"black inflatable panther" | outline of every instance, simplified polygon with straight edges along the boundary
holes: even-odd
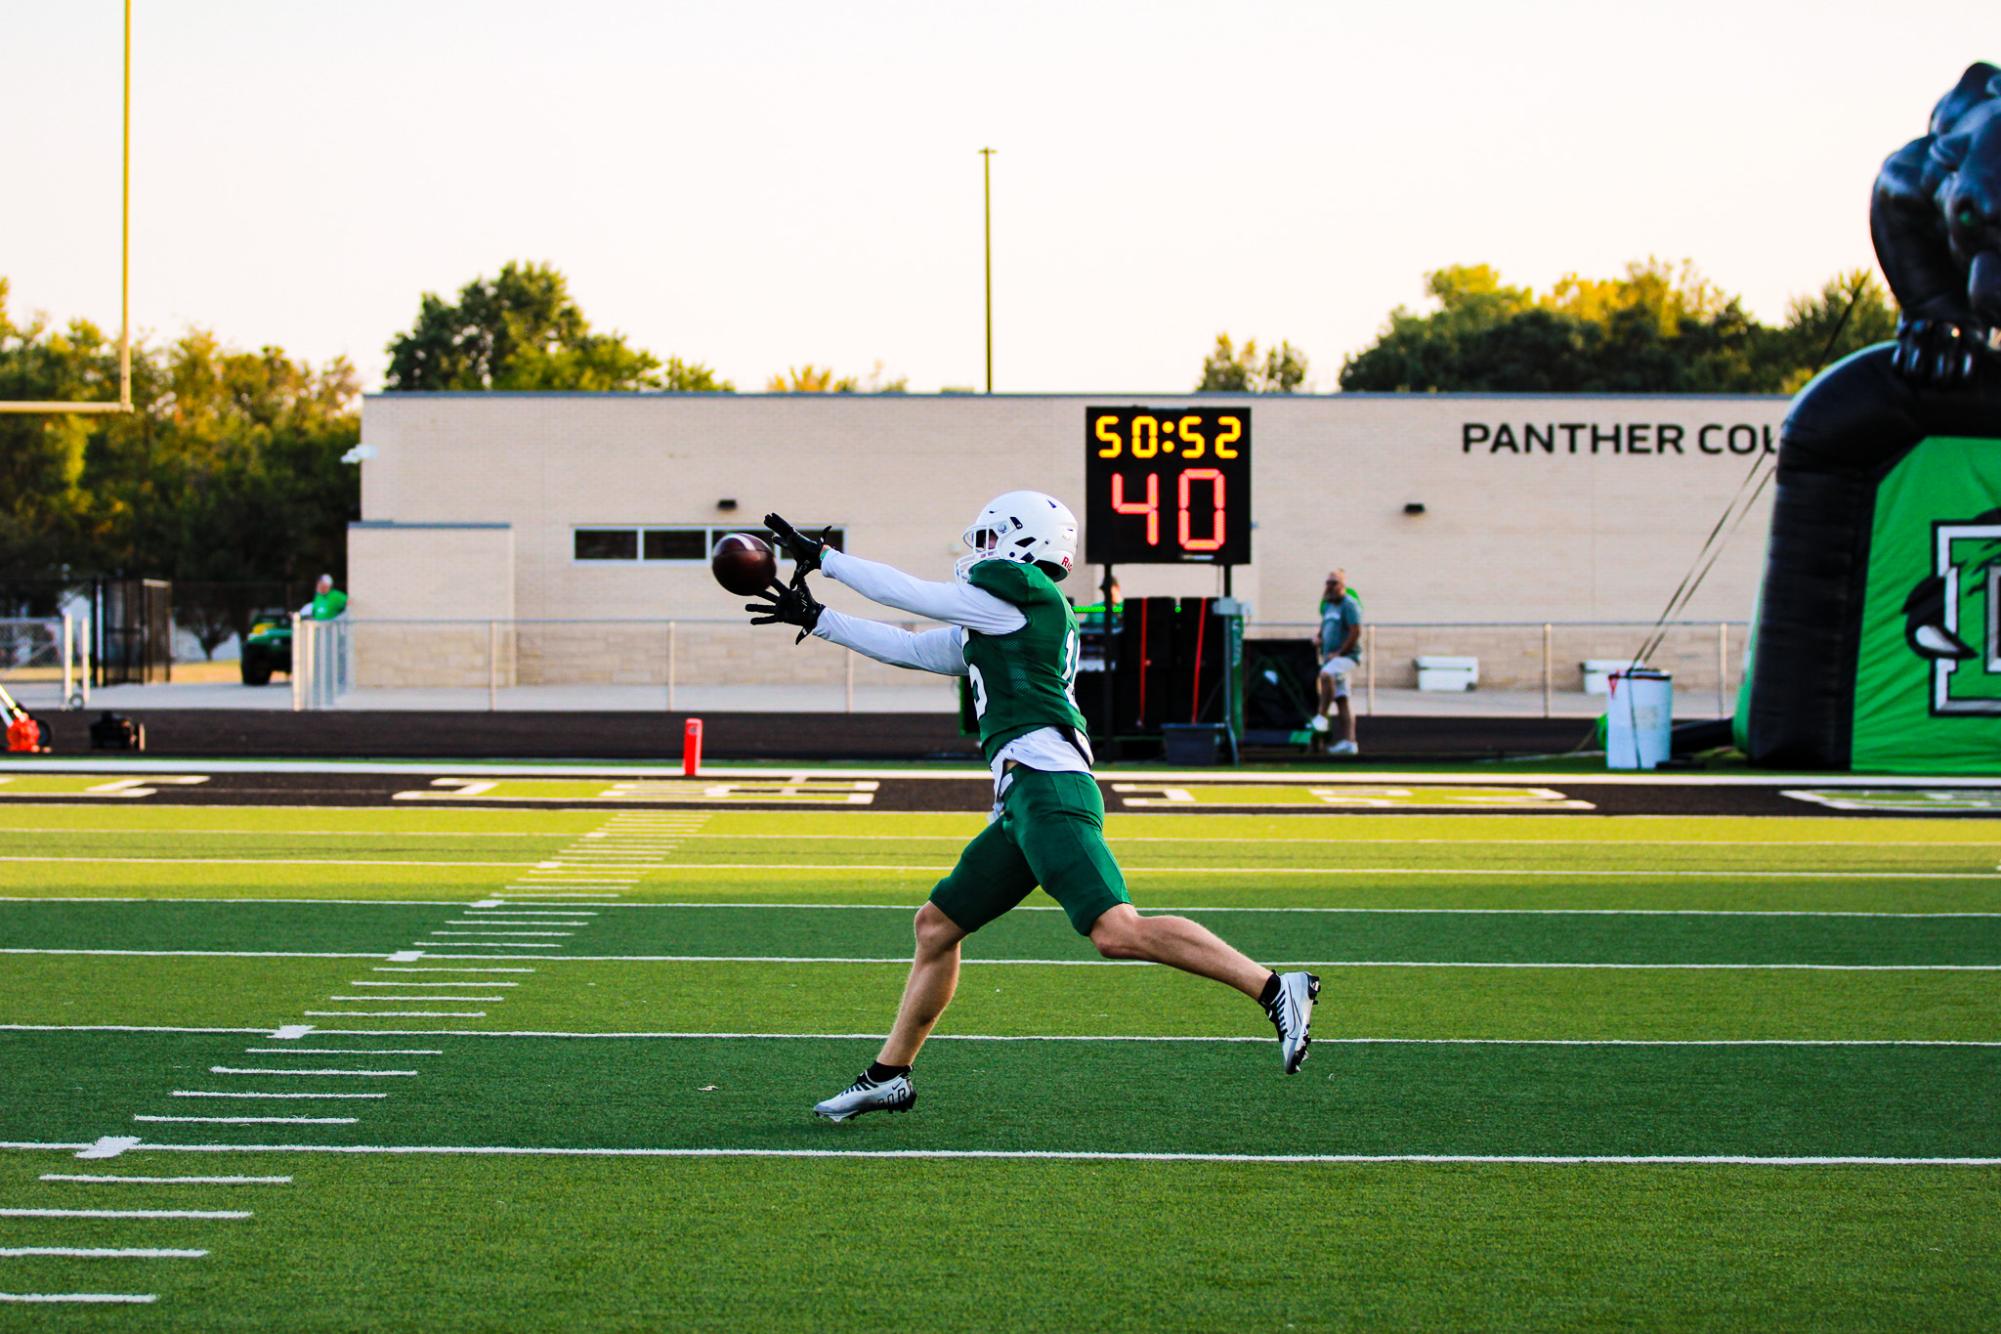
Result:
[[[1890,155],[1877,176],[1870,223],[1878,259],[1902,310],[1897,341],[1859,351],[1819,375],[1795,401],[1780,432],[1772,518],[1746,707],[1737,716],[1742,748],[1757,765],[1848,769],[1853,750],[1858,650],[1862,639],[1877,488],[1903,457],[1929,437],[2001,440],[2001,136],[2001,67],[1972,64],[1931,113],[1930,132]],[[1909,591],[1903,607],[1907,647],[1927,662],[1973,657],[1975,648],[1944,628],[1944,580],[1928,578]],[[1993,510],[2001,496],[1968,495],[1963,515]]]
[[[1878,175],[1871,211],[1872,236],[1879,260],[1902,310],[1894,368],[1908,377],[1939,384],[1971,380],[1980,354],[2001,354],[2001,69],[1985,62],[1973,64],[1934,108],[1928,133],[1889,156]]]

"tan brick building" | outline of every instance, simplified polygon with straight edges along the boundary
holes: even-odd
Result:
[[[703,557],[712,536],[777,509],[800,523],[840,525],[851,551],[948,578],[961,530],[991,494],[1018,486],[1049,490],[1082,512],[1087,406],[1220,406],[1250,410],[1256,530],[1252,565],[1234,571],[1234,593],[1252,604],[1254,625],[1310,621],[1326,569],[1344,565],[1375,623],[1651,621],[1756,460],[1773,447],[1787,401],[1776,397],[1353,395],[1247,397],[1224,395],[709,395],[422,394],[369,396],[363,407],[362,521],[349,532],[351,611],[356,620],[458,620],[470,642],[480,621],[696,620],[736,616],[737,602],[712,583]],[[1710,622],[1748,619],[1760,570],[1768,492],[1685,613]],[[1215,593],[1221,578],[1213,567],[1130,567],[1119,571],[1126,595]],[[509,678],[553,674],[547,660],[581,651],[552,628],[499,650]],[[1396,650],[1451,652],[1450,636],[1419,636]],[[568,631],[571,640],[610,643],[604,626]],[[1517,637],[1488,648],[1498,669]],[[1587,635],[1563,652],[1589,654]],[[1485,642],[1470,626],[1458,638]]]

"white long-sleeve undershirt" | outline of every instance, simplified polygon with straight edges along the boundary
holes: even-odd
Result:
[[[968,675],[963,651],[964,630],[950,625],[921,633],[823,608],[813,634],[877,661],[893,666],[955,676]]]
[[[1027,622],[1023,611],[991,593],[964,583],[921,581],[893,567],[829,549],[823,554],[821,569],[829,577],[875,602],[915,615],[987,634],[1000,635],[1020,630]]]

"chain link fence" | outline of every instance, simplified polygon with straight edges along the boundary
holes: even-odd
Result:
[[[87,706],[90,690],[89,622],[69,615],[56,616],[0,618],[0,681],[24,703],[43,704],[53,699],[56,707],[70,709]]]
[[[344,617],[328,622],[301,620],[295,635],[294,707],[528,708],[587,709],[785,708],[801,711],[947,710],[955,706],[950,682],[881,664],[823,643],[794,644],[795,633],[783,627],[753,627],[739,619],[650,619],[412,620]],[[1476,688],[1500,713],[1575,712],[1604,670],[1624,667],[1659,626],[1636,622],[1387,622],[1364,626],[1363,663],[1351,684],[1366,712],[1417,705],[1418,659],[1438,656],[1477,659]],[[1729,712],[1742,674],[1747,622],[1672,622],[1646,664],[1673,673],[1680,698],[1716,702],[1719,714]],[[1247,627],[1247,638],[1315,640],[1317,622],[1257,622]],[[931,628],[912,619],[903,629]]]

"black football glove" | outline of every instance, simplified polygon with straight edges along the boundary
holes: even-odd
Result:
[[[820,568],[825,540],[831,532],[831,526],[824,530],[819,539],[807,538],[777,512],[764,515],[764,524],[774,535],[801,572],[811,572]]]
[[[806,570],[802,567],[795,575],[790,586],[753,595],[763,600],[745,604],[745,611],[753,613],[751,625],[782,623],[801,628],[794,644],[801,642],[816,626],[823,610],[822,605],[815,599],[805,581]]]

